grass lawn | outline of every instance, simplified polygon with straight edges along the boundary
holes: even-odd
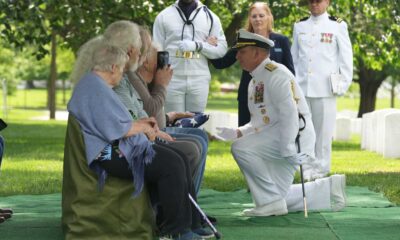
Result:
[[[46,113],[39,110],[40,106],[33,105],[27,109],[13,108],[8,111],[8,119],[9,127],[2,132],[6,140],[6,148],[0,178],[0,196],[20,194],[35,194],[56,193],[61,191],[63,148],[66,125],[66,121],[42,121],[26,120]],[[346,173],[348,185],[368,186],[372,190],[382,192],[393,202],[400,204],[400,159],[385,159],[377,154],[360,150],[360,141],[359,136],[354,136],[350,142],[334,142],[332,158],[332,173]],[[245,181],[230,153],[230,143],[225,142],[211,141],[209,151],[203,187],[224,191],[229,191],[245,187]],[[210,98],[208,110],[221,109],[232,112],[236,112],[236,105],[235,94],[218,95]],[[338,108],[343,109],[342,104],[347,104],[349,100],[338,100]]]

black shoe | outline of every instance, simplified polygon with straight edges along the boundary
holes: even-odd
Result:
[[[0,207],[0,213],[6,213],[13,214],[13,210],[10,208],[5,208],[1,209]]]
[[[197,228],[199,229],[195,229],[191,231],[196,234],[205,239],[212,238],[214,237],[214,233],[210,230],[207,228]]]
[[[12,217],[13,216],[9,213],[0,213],[0,217],[4,218],[6,220]]]

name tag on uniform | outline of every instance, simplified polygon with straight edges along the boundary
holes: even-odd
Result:
[[[274,48],[274,52],[282,52],[282,48]]]

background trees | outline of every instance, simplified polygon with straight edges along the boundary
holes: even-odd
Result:
[[[54,118],[55,104],[55,79],[57,79],[56,65],[59,71],[70,63],[60,62],[56,63],[58,49],[66,49],[76,52],[80,45],[103,31],[105,27],[113,21],[125,19],[150,26],[158,12],[176,1],[172,0],[163,1],[115,0],[81,1],[77,0],[30,0],[25,1],[3,0],[0,4],[0,36],[6,44],[25,51],[28,47],[36,49],[33,53],[37,59],[41,59],[50,54],[52,64],[48,66],[48,80],[50,116]],[[377,90],[383,81],[389,76],[397,83],[400,66],[399,52],[400,26],[400,6],[397,0],[336,0],[331,2],[330,13],[344,19],[348,24],[354,52],[354,79],[360,86],[360,92],[361,100],[358,115],[374,110]],[[242,27],[247,16],[248,6],[254,1],[244,0],[204,0],[203,3],[220,16],[229,44],[234,40],[236,30]],[[267,1],[271,7],[275,20],[275,30],[291,37],[293,23],[308,14],[307,8],[297,4],[305,1],[285,0],[272,0]],[[223,72],[222,81],[238,81],[240,69],[236,69]],[[0,77],[12,79],[9,73],[0,72]],[[0,65],[12,64],[2,60]],[[31,61],[31,65],[37,65],[36,61]]]

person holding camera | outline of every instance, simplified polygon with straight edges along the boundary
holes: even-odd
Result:
[[[129,71],[127,74],[130,82],[136,91],[145,111],[148,115],[156,118],[159,127],[163,130],[179,140],[186,140],[199,142],[201,145],[201,158],[198,170],[193,177],[196,193],[199,193],[204,173],[208,146],[208,137],[204,130],[193,127],[174,127],[173,123],[177,120],[193,117],[194,114],[190,112],[169,112],[165,113],[164,108],[166,96],[166,90],[170,82],[171,78],[163,73],[164,66],[169,66],[169,53],[165,51],[158,51],[160,48],[158,44],[152,41],[151,33],[143,26],[141,32],[142,45],[146,46],[141,57],[139,69],[135,72]]]

